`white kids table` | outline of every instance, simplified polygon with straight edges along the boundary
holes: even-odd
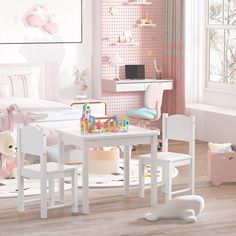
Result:
[[[157,203],[157,136],[159,135],[159,131],[155,130],[151,130],[139,127],[134,126],[130,126],[128,132],[121,132],[115,133],[111,132],[99,133],[80,133],[80,127],[79,122],[69,121],[71,122],[47,123],[39,125],[43,127],[53,128],[59,135],[59,144],[60,156],[59,160],[62,164],[64,160],[63,153],[64,155],[64,143],[69,143],[74,145],[82,149],[83,160],[82,171],[82,186],[83,202],[82,211],[85,215],[89,213],[89,174],[88,167],[89,163],[88,158],[88,152],[89,148],[95,147],[118,146],[125,146],[124,153],[124,195],[128,197],[129,191],[130,175],[129,171],[130,167],[131,151],[132,145],[143,144],[151,144],[151,156],[152,160],[151,169],[151,206],[155,207]],[[60,182],[61,189],[63,186],[63,178]]]

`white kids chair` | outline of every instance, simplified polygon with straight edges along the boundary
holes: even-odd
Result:
[[[162,120],[162,152],[157,152],[157,165],[162,166],[162,176],[165,187],[166,200],[170,200],[174,194],[190,191],[194,196],[195,188],[195,119],[193,116],[189,117],[182,115],[177,115],[179,114],[169,116],[165,113],[163,113]],[[171,175],[172,167],[184,166],[185,165],[189,165],[189,188],[181,189],[176,191],[172,191],[172,179]],[[140,182],[139,195],[140,197],[144,197],[144,165],[148,164],[149,166],[151,163],[150,153],[146,155],[141,155],[139,158],[139,184]],[[189,153],[187,154],[177,153],[168,151],[168,141],[169,139],[181,141],[185,141],[189,143]]]
[[[141,125],[141,122],[145,122],[143,126],[149,125],[150,121],[154,121],[160,119],[161,115],[161,111],[163,95],[164,89],[163,90],[163,85],[160,83],[157,84],[155,83],[151,84],[149,84],[146,89],[144,99],[144,107],[136,110],[131,110],[126,112],[127,117],[131,118],[132,119],[138,119],[139,121],[139,125]]]
[[[61,207],[66,206],[60,202],[60,204],[55,204],[54,197],[54,180],[57,178],[71,177],[72,187],[72,212],[77,214],[78,210],[77,183],[77,168],[72,166],[68,166],[54,162],[47,162],[46,140],[46,136],[43,129],[31,126],[19,126],[17,131],[18,149],[17,155],[18,163],[18,212],[24,212],[24,178],[35,178],[40,180],[40,189],[41,197],[40,195],[41,205],[41,218],[43,219],[47,218],[47,210],[49,209]],[[40,158],[40,164],[23,165],[25,154],[30,154],[35,156],[35,158]],[[49,184],[49,191],[47,191],[47,181]],[[64,192],[59,194],[62,199]]]

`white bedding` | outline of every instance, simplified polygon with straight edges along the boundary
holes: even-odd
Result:
[[[47,122],[56,122],[61,121],[59,122],[68,121],[79,121],[82,115],[82,111],[80,110],[74,109],[68,110],[67,108],[67,110],[49,111],[47,113],[48,117],[44,119],[40,120],[39,118],[36,122],[36,123]]]
[[[68,105],[62,103],[46,100],[29,98],[17,97],[0,97],[0,112],[5,112],[7,107],[13,104],[15,104],[19,107],[24,111],[30,111],[35,112],[40,111],[50,111],[67,110],[72,108]]]

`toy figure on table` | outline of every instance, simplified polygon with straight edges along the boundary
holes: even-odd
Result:
[[[128,130],[129,124],[129,120],[125,119],[125,118],[121,120],[120,124],[117,116],[109,117],[95,117],[91,115],[91,111],[90,106],[89,104],[84,104],[83,109],[82,117],[80,118],[80,122],[81,132],[84,133],[93,133],[112,132],[127,132]]]

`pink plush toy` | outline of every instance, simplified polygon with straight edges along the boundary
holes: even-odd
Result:
[[[16,173],[16,171],[15,171],[17,166],[16,153],[17,148],[16,145],[16,135],[11,131],[6,131],[4,132],[0,132],[0,157],[0,179],[4,179],[10,177]]]

